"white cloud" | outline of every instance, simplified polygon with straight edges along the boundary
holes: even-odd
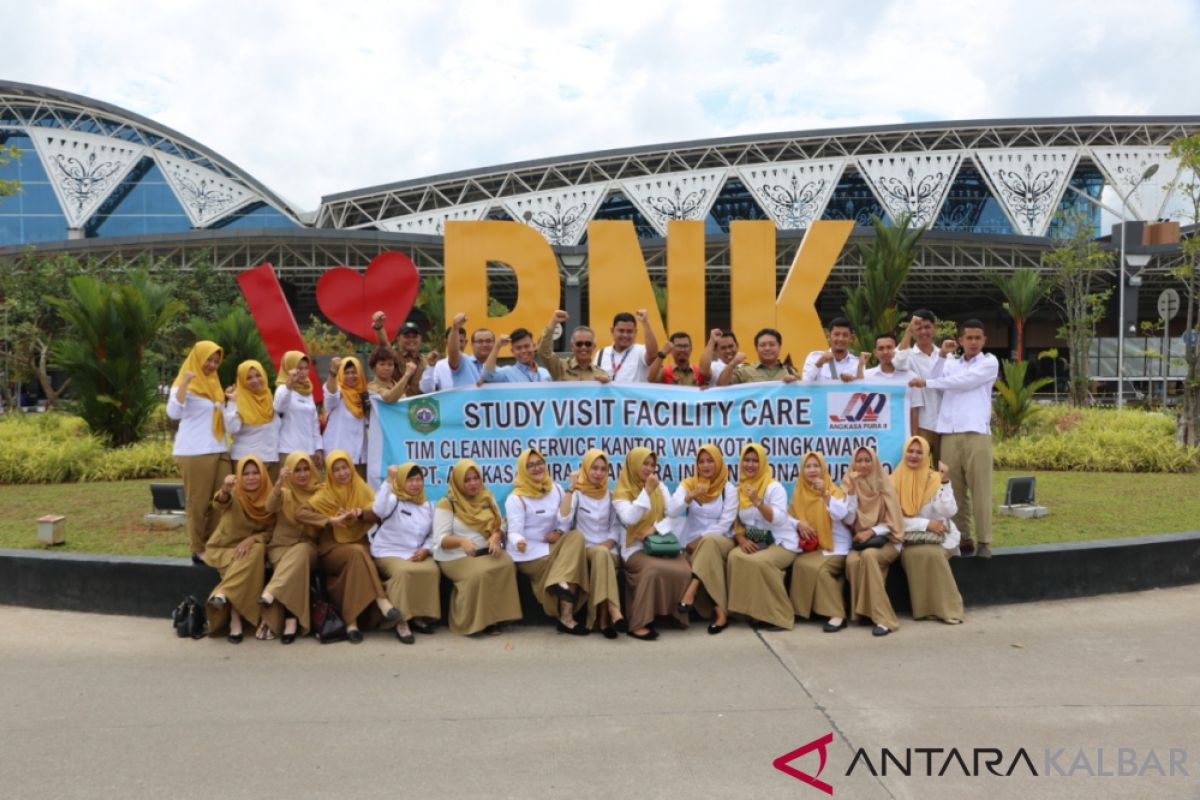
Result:
[[[1198,13],[1186,0],[1162,1],[1151,11],[1117,2],[868,2],[841,7],[726,0],[659,3],[617,1],[577,4],[531,0],[503,4],[208,2],[109,5],[40,1],[8,9],[0,75],[108,101],[159,121],[218,151],[303,209],[316,208],[320,195],[443,172],[579,152],[726,135],[919,120],[1038,116],[1182,113],[1200,107],[1200,56],[1192,44]]]

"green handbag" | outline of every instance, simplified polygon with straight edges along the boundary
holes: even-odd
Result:
[[[676,535],[672,533],[663,534],[659,533],[652,533],[644,537],[642,541],[642,549],[647,555],[655,557],[672,557],[677,555],[682,551],[682,547]]]
[[[768,530],[753,528],[747,528],[744,535],[750,541],[757,545],[759,549],[764,549],[774,544],[775,540],[772,531]]]

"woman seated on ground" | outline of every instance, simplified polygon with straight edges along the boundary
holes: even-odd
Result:
[[[815,613],[829,618],[822,629],[826,632],[838,632],[846,626],[846,612],[844,596],[844,578],[846,558],[851,548],[852,534],[846,523],[853,520],[856,507],[836,485],[829,474],[824,458],[820,453],[810,452],[803,457],[801,477],[794,490],[790,511],[804,552],[794,560],[789,594],[795,614],[808,620]]]
[[[319,566],[327,578],[326,592],[346,623],[348,641],[355,644],[362,642],[362,627],[376,627],[380,621],[394,622],[399,620],[401,614],[388,599],[369,551],[366,532],[378,519],[372,510],[375,498],[374,494],[354,468],[350,454],[343,450],[334,450],[327,455],[328,473],[326,482],[310,500],[310,507],[323,518],[325,524],[318,543]]]
[[[680,613],[689,613],[694,605],[701,615],[712,620],[707,633],[718,634],[727,626],[726,560],[729,553],[734,547],[733,526],[738,510],[738,488],[728,481],[728,470],[719,449],[714,444],[704,444],[697,453],[694,474],[684,479],[674,493],[668,505],[668,516],[677,517],[674,527],[691,568],[691,579],[679,603]]]
[[[587,587],[588,613],[587,624],[588,630],[597,625],[607,639],[616,639],[619,632],[627,632],[628,627],[620,609],[617,576],[619,542],[625,533],[613,506],[609,485],[609,465],[607,455],[599,449],[590,449],[584,454],[580,469],[572,473],[559,507],[557,524],[558,530],[579,532],[584,539],[588,572]]]
[[[930,467],[930,446],[923,437],[915,436],[906,440],[903,461],[891,475],[891,481],[896,490],[904,520],[904,545],[901,552],[901,561],[907,578],[914,619],[937,618],[948,624],[960,624],[965,617],[963,602],[948,561],[958,546],[959,532],[952,521],[957,509],[945,464],[940,464],[937,472]]]
[[[739,508],[735,531],[736,547],[728,557],[729,610],[749,616],[752,625],[767,625],[790,630],[794,625],[794,614],[785,583],[785,574],[799,550],[797,531],[788,518],[786,490],[773,477],[766,450],[760,444],[750,443],[743,447],[739,464],[738,499]]]
[[[574,620],[575,610],[581,601],[586,601],[587,570],[584,537],[577,531],[564,532],[558,523],[558,512],[565,494],[550,478],[544,457],[537,450],[527,449],[519,455],[513,489],[506,501],[507,530],[510,555],[518,570],[530,580],[533,591],[548,616],[557,617],[557,628],[560,633],[587,635],[589,627]]]
[[[433,504],[426,498],[423,469],[414,463],[410,462],[397,466],[392,466],[375,496],[373,512],[381,521],[370,547],[390,601],[399,610],[399,620],[395,630],[400,643],[415,644],[414,630],[423,634],[432,634],[437,620],[441,617],[440,590],[441,573],[433,557]]]
[[[443,573],[454,583],[449,616],[450,630],[456,633],[470,635],[481,631],[498,636],[501,623],[521,619],[521,610],[513,561],[501,547],[501,515],[492,493],[485,487],[480,469],[472,459],[461,459],[451,470],[447,494],[436,504],[433,522],[434,556]]]
[[[626,527],[622,545],[622,553],[626,574],[626,609],[628,616],[629,636],[642,640],[655,640],[659,635],[653,624],[658,616],[672,616],[682,628],[688,625],[688,614],[680,612],[678,600],[683,594],[691,577],[691,571],[681,552],[669,557],[647,555],[643,547],[644,537],[656,533],[670,533],[670,523],[666,516],[669,494],[656,475],[657,457],[649,448],[637,447],[630,450],[613,495],[613,503],[620,522]]]
[[[220,581],[209,595],[207,612],[210,636],[216,636],[226,633],[228,642],[239,644],[243,638],[243,620],[256,627],[259,621],[259,608],[256,602],[262,591],[264,580],[264,539],[275,523],[275,515],[266,508],[266,501],[273,488],[262,461],[252,454],[239,462],[236,474],[227,476],[212,502],[214,511],[220,515],[217,527],[208,541],[205,551],[205,562],[218,570]]]
[[[848,496],[856,495],[856,515],[852,524],[854,542],[860,545],[876,545],[852,550],[848,556],[846,568],[850,583],[851,613],[856,618],[869,618],[875,625],[873,632],[874,636],[885,636],[898,628],[898,621],[886,591],[886,578],[889,567],[899,557],[903,544],[903,521],[895,489],[884,471],[874,450],[861,446],[855,451],[851,467],[843,483],[843,490]]]
[[[301,635],[306,635],[310,627],[310,573],[317,563],[317,544],[326,518],[307,507],[319,484],[315,462],[305,451],[295,451],[288,454],[280,471],[279,480],[267,498],[266,509],[276,514],[274,530],[269,537],[266,556],[273,569],[273,576],[259,598],[263,621],[272,634],[280,636],[284,645],[294,642],[298,629]]]
[[[236,383],[227,388],[225,394],[227,399],[224,409],[224,424],[231,438],[231,456],[234,463],[247,455],[258,454],[264,459],[269,474],[274,480],[278,472],[280,418],[275,414],[274,398],[267,381],[266,372],[261,363],[254,359],[241,362],[237,369]]]

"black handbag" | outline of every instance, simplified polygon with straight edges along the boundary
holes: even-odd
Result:
[[[755,544],[760,550],[768,548],[775,543],[773,532],[769,530],[753,528],[747,528],[744,535],[747,539]]]
[[[318,575],[314,575],[311,590],[312,601],[311,612],[311,628],[318,641],[324,644],[343,640],[347,638],[347,628],[339,612],[327,598],[325,594],[323,584]]]
[[[883,547],[888,541],[888,536],[884,534],[876,534],[862,542],[854,541],[852,544],[852,549],[857,550],[862,550]]]
[[[207,632],[207,623],[204,605],[198,602],[194,595],[187,595],[172,612],[171,616],[177,637],[199,639],[204,637]]]

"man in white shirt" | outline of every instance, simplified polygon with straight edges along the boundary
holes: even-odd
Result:
[[[939,389],[943,392],[937,427],[941,434],[941,459],[949,466],[951,482],[958,508],[954,521],[962,534],[960,549],[964,556],[976,551],[971,534],[972,504],[978,543],[977,555],[982,558],[991,558],[992,526],[992,440],[990,426],[992,407],[992,389],[999,371],[998,360],[993,356],[982,352],[986,339],[981,321],[970,318],[961,324],[959,341],[964,354],[957,358],[949,357],[956,347],[954,340],[945,340],[927,379],[914,377],[908,385],[918,388]]]
[[[726,330],[719,328],[714,328],[710,333],[710,337],[698,363],[701,378],[706,386],[717,386],[721,376],[738,353],[739,345],[736,335],[732,330]]]
[[[806,382],[849,382],[855,380],[857,376],[859,358],[848,351],[853,335],[849,321],[841,316],[831,321],[828,333],[829,351],[814,351],[807,356],[802,372],[802,380]]]
[[[934,343],[936,327],[936,319],[932,311],[920,309],[915,312],[900,341],[894,362],[897,369],[912,372],[914,377],[928,378],[934,363],[938,358],[938,350]],[[936,428],[941,402],[941,391],[928,388],[914,390],[921,394],[922,400],[916,432],[929,443],[932,461],[936,464],[940,459],[940,434]]]
[[[891,382],[907,385],[914,376],[910,371],[897,368],[894,361],[896,353],[896,337],[890,333],[881,333],[876,335],[874,349],[875,358],[880,362],[878,366],[865,370],[861,377],[868,381]],[[920,390],[910,386],[907,391],[909,406],[909,433],[915,436],[920,409],[923,401]],[[860,357],[859,366],[860,372],[867,359]]]
[[[477,386],[481,378],[483,366],[495,345],[495,335],[491,330],[484,328],[477,329],[471,336],[473,353],[469,355],[462,351],[461,344],[466,337],[465,323],[467,318],[466,313],[460,312],[453,317],[452,325],[447,331],[447,357],[436,362],[432,369],[426,369],[420,385],[421,392],[426,393],[454,388]]]
[[[649,366],[655,361],[662,358],[654,332],[647,322],[647,310],[639,309],[636,318],[628,312],[620,312],[614,316],[612,329],[613,345],[602,349],[597,356],[596,365],[610,375],[614,383],[647,383]],[[645,331],[645,346],[635,342],[639,320]]]

